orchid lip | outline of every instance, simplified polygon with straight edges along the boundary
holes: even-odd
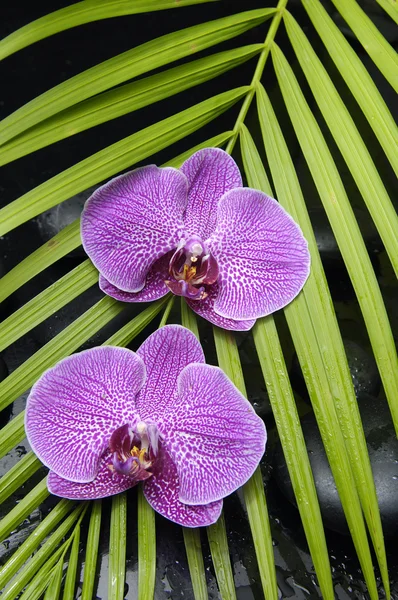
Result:
[[[158,452],[159,438],[159,434],[155,424],[139,421],[134,428],[126,424],[116,429],[112,434],[109,444],[109,448],[112,453],[112,461],[108,466],[111,471],[134,478],[141,479],[145,479],[153,474],[149,470],[153,465]]]
[[[209,252],[200,238],[196,236],[191,236],[190,238],[181,240],[169,263],[169,269],[170,279],[165,280],[165,283],[174,294],[179,296],[183,296],[192,300],[202,300],[208,296],[205,285],[211,285],[217,281],[219,275],[217,262],[213,255]]]

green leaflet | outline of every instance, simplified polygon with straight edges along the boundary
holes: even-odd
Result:
[[[47,488],[47,477],[46,477],[38,484],[11,510],[8,513],[0,522],[0,540],[4,540],[26,517],[30,515],[32,511],[40,505],[49,495]]]
[[[220,595],[222,600],[236,600],[236,595],[233,575],[231,565],[224,515],[223,511],[217,522],[207,527],[207,534],[213,563]]]
[[[220,94],[146,128],[106,148],[71,167],[42,184],[0,210],[0,235],[4,234],[31,218],[55,205],[125,169],[181,139],[203,126],[224,112],[246,94],[248,87],[242,87]]]
[[[215,54],[137,81],[96,96],[78,104],[51,117],[24,132],[0,147],[0,164],[5,164],[25,155],[82,131],[154,103],[209,80],[214,78],[248,60],[260,52],[263,47],[261,43]]]
[[[9,586],[3,591],[3,597],[7,600],[14,600],[15,596],[13,594],[18,594],[32,578],[42,565],[53,556],[55,550],[74,524],[85,512],[88,504],[81,501],[77,507],[47,539],[40,548],[11,582]],[[11,563],[11,568],[6,572],[9,578],[11,570],[15,572],[16,564],[12,560],[16,554],[21,561],[24,557],[24,563],[28,556],[26,555],[30,545],[37,546],[38,541],[33,534],[20,547],[6,564],[3,570],[4,572]],[[73,538],[71,536],[63,545],[64,549],[67,550]],[[50,513],[49,518],[52,514],[63,502],[62,500]],[[40,526],[37,527],[35,533],[36,533]],[[23,550],[20,555],[19,550]]]
[[[30,23],[7,36],[0,43],[0,60],[40,40],[65,30],[90,22],[118,16],[156,11],[172,8],[181,8],[189,5],[215,1],[216,0],[179,0],[178,4],[173,0],[133,0],[100,0],[84,0],[71,5],[46,15]]]
[[[96,569],[99,545],[99,541],[101,526],[102,500],[96,500],[91,503],[91,513],[87,540],[85,550],[85,558],[83,582],[82,593],[81,600],[92,600],[94,592],[94,588],[96,577]]]
[[[57,562],[65,550],[64,546],[69,542],[67,542],[60,546],[38,571],[24,591],[19,600],[38,600],[42,598],[51,578],[55,571]]]
[[[275,44],[271,52],[280,87],[294,128],[329,220],[357,295],[390,407],[395,427],[398,431],[398,360],[391,331],[382,296],[360,231],[335,164],[317,123],[311,112],[294,75],[288,63],[280,49]]]
[[[398,128],[381,95],[363,63],[318,0],[302,0],[303,5],[329,54],[366,117],[394,170],[398,177],[398,154],[396,150],[398,143]]]
[[[126,561],[126,545],[127,523],[127,511],[126,492],[112,496],[112,502],[110,526],[109,551],[108,593],[108,600],[123,600],[124,596],[125,571]]]
[[[11,420],[8,424],[1,429],[0,444],[0,459],[20,442],[22,441],[25,436],[24,425],[24,411],[18,415]]]
[[[79,554],[80,540],[80,536],[81,530],[79,522],[75,528],[73,535],[73,540],[68,563],[65,580],[64,587],[63,596],[63,600],[75,600],[75,591],[77,580],[77,571]]]
[[[76,248],[81,244],[80,235],[80,220],[76,220],[68,225],[52,238],[19,263],[10,271],[0,279],[0,303],[25,283],[44,270],[49,266]]]
[[[244,496],[246,506],[263,588],[264,594],[267,600],[278,600],[278,593],[274,560],[272,538],[270,529],[268,513],[260,466],[250,480],[243,486]],[[236,341],[231,332],[213,326],[218,363],[223,370],[239,390],[246,396],[246,389]]]
[[[43,600],[58,600],[60,595],[63,573],[64,559],[64,555],[63,553],[55,566],[49,580],[49,584],[45,594]]]
[[[330,388],[336,405],[341,428],[347,444],[356,483],[378,558],[386,590],[388,590],[388,579],[383,538],[374,483],[360,417],[342,341],[313,231],[294,166],[271,104],[263,87],[259,86],[257,94],[259,118],[268,160],[279,200],[282,205],[300,225],[308,242],[311,255],[311,275],[304,287],[303,292],[319,346],[322,350],[321,356],[317,357],[318,363],[323,362],[325,366]]]
[[[3,598],[12,599],[17,595],[45,561],[77,519],[83,507],[83,503],[80,504],[55,532],[41,547],[28,564],[11,583],[4,591],[4,587],[12,578],[36,549],[41,542],[51,533],[56,525],[70,512],[74,505],[74,503],[68,500],[61,500],[51,511],[48,515],[35,529],[35,535],[30,535],[15,552],[3,567],[0,572],[0,587],[3,591]]]
[[[398,216],[384,186],[381,178],[351,116],[340,97],[328,74],[299,25],[289,12],[285,11],[284,20],[290,41],[320,109],[360,191],[388,253],[396,274],[398,277]]]
[[[366,51],[393,88],[398,92],[398,57],[395,51],[376,27],[371,20],[360,7],[355,0],[332,0],[335,6],[343,18],[348,24]]]
[[[143,493],[141,484],[137,490],[138,498],[138,600],[152,600],[154,596],[156,567],[156,543],[155,512],[147,501]]]
[[[86,290],[98,281],[98,272],[90,261],[86,260],[36,296],[0,324],[0,351],[7,347],[27,332],[46,319]]]
[[[0,482],[0,505],[21,486],[42,466],[39,460],[31,450],[26,455],[21,458],[18,462],[1,477]]]
[[[157,38],[95,66],[64,82],[34,99],[4,119],[0,124],[0,139],[4,143],[29,128],[61,111],[103,91],[142,74],[200,51],[234,37],[263,22],[274,14],[275,9],[258,9],[237,14],[191,27]]]
[[[333,600],[334,593],[328,554],[319,505],[306,447],[294,398],[291,388],[283,354],[273,317],[271,315],[257,321],[253,329],[254,340],[281,442],[301,518],[323,597],[327,600]],[[243,126],[241,132],[241,150],[245,171],[249,186],[272,195],[272,191],[257,149],[247,128]],[[275,165],[269,160],[274,178],[276,174],[273,168],[280,164],[282,173],[287,177],[286,161],[280,156]],[[276,142],[270,137],[265,135],[267,153],[273,151]],[[259,103],[259,118],[262,125],[263,109]]]
[[[394,21],[398,24],[398,8],[397,4],[395,0],[376,0],[381,7],[385,10]]]
[[[204,564],[201,543],[200,528],[189,528],[183,527],[183,535],[193,590],[195,600],[208,600],[208,595]]]

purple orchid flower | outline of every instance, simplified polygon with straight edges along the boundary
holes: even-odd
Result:
[[[254,472],[265,450],[266,434],[264,423],[255,413],[250,404],[220,369],[206,364],[200,343],[190,331],[178,325],[169,325],[158,330],[147,339],[136,353],[124,348],[104,346],[87,350],[64,359],[45,373],[33,387],[28,398],[25,423],[28,440],[37,456],[49,468],[48,489],[52,494],[71,499],[96,499],[120,493],[142,481],[144,494],[152,507],[170,520],[188,527],[204,526],[215,522],[220,515],[223,498],[245,483]]]
[[[160,298],[170,290],[176,295],[183,296],[194,311],[217,326],[233,330],[249,330],[257,318],[267,315],[285,306],[300,292],[308,276],[310,260],[307,244],[299,227],[276,201],[260,191],[242,187],[241,175],[235,161],[222,149],[206,148],[193,154],[179,169],[147,166],[117,177],[95,191],[86,203],[82,216],[82,241],[85,250],[100,273],[100,287],[107,294],[124,302],[145,302]]]

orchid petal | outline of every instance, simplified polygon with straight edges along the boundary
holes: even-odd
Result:
[[[238,168],[234,160],[224,151],[218,148],[205,148],[195,153],[181,166],[181,170],[187,178],[189,186],[188,199],[184,220],[188,232],[199,236],[205,239],[215,230],[217,204],[223,194],[233,188],[242,186],[242,179]]]
[[[239,320],[253,319],[265,316],[283,307],[293,300],[302,288],[309,274],[310,257],[306,241],[299,227],[285,210],[272,198],[260,191],[243,188],[237,188],[225,194],[218,204],[216,229],[208,242],[209,246],[219,265],[219,292],[214,304],[215,311],[223,317]]]
[[[266,434],[264,423],[256,414],[252,406],[219,368],[204,364],[190,364],[181,373],[178,384],[178,393],[163,416],[162,425],[168,433],[164,441],[167,450],[176,466],[180,481],[179,499],[182,503],[197,505],[216,501],[230,494],[245,483],[256,469],[265,450]]]
[[[186,178],[180,171],[172,168],[160,168],[153,165],[140,168],[118,177],[96,190],[86,203],[82,216],[81,234],[84,248],[94,264],[106,279],[120,290],[130,292],[138,292],[144,287],[147,274],[154,262],[169,251],[176,247],[184,231],[182,215],[186,206],[188,185]]]
[[[47,482],[48,490],[53,494],[64,498],[82,500],[98,499],[118,494],[138,484],[141,480],[119,474],[116,472],[112,472],[109,468],[111,461],[110,453],[106,452],[102,457],[99,463],[97,475],[94,480],[88,483],[78,483],[62,478],[53,471],[49,472]],[[144,470],[143,473],[148,473]]]
[[[123,291],[111,284],[101,273],[99,277],[99,287],[103,292],[119,301],[126,302],[149,302],[159,299],[167,294],[170,291],[164,282],[169,276],[168,269],[169,263],[172,253],[169,252],[154,263],[147,275],[144,288],[139,292],[135,293]]]
[[[192,362],[204,363],[205,359],[201,345],[193,333],[179,325],[168,325],[159,329],[149,336],[137,351],[137,353],[145,363],[147,376],[145,383],[137,396],[137,408],[143,421],[153,421],[157,423],[176,391],[178,377],[185,366]]]
[[[179,499],[179,479],[175,465],[166,451],[162,447],[159,457],[153,467],[153,474],[151,478],[145,481],[143,488],[144,494],[148,502],[158,513],[174,522],[187,527],[193,527],[206,526],[215,523],[218,519],[221,513],[223,501],[214,502],[199,506],[192,506],[182,503]]]
[[[97,473],[100,458],[107,446],[112,433],[117,428],[127,423],[133,427],[140,420],[135,405],[135,396],[145,381],[145,366],[141,358],[135,353],[127,349],[108,346],[104,346],[84,351],[64,359],[51,369],[45,372],[32,389],[27,402],[25,426],[28,440],[34,451],[42,462],[59,476],[72,481],[83,483],[92,481]]]
[[[199,301],[197,301],[186,299],[187,303],[193,311],[213,324],[223,329],[239,331],[245,331],[250,330],[253,326],[256,320],[235,320],[226,318],[216,313],[214,309],[214,303],[218,295],[218,284],[217,282],[207,287],[207,297]]]

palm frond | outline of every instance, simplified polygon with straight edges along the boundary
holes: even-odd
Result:
[[[319,0],[301,0],[307,15],[306,30],[298,24],[287,0],[280,0],[276,8],[260,8],[202,23],[151,40],[80,73],[25,104],[0,123],[0,165],[8,163],[71,136],[175,95],[211,80],[258,55],[251,81],[236,80],[233,87],[188,107],[180,106],[173,116],[156,120],[43,182],[0,210],[0,236],[4,235],[43,212],[182,140],[184,151],[166,164],[177,167],[196,150],[208,146],[224,146],[231,154],[238,139],[248,185],[274,195],[300,225],[308,241],[312,259],[312,271],[304,290],[284,311],[366,583],[371,600],[378,597],[367,526],[388,599],[390,594],[384,541],[375,488],[359,411],[338,323],[293,156],[293,151],[305,160],[349,274],[387,396],[394,425],[398,431],[398,362],[393,336],[379,284],[333,153],[335,143],[378,231],[396,274],[398,218],[383,176],[375,164],[354,114],[344,101],[334,74],[313,46],[309,31],[319,33],[325,51],[352,93],[396,174],[398,130],[385,102],[359,56]],[[76,590],[79,548],[84,545],[85,557],[82,600],[91,600],[95,592],[99,542],[104,523],[101,501],[77,504],[61,499],[0,570],[0,586],[5,600],[60,597],[72,599]],[[316,490],[284,355],[283,340],[272,316],[256,321],[253,338],[322,596],[328,600],[334,597],[333,582]],[[77,318],[0,383],[0,410],[8,406],[30,387],[45,370],[80,347],[122,312],[126,306],[106,296]],[[98,19],[172,8],[175,0],[103,0],[83,0],[28,24],[0,42],[0,59],[51,35]],[[0,350],[5,349],[96,283],[96,269],[86,260],[2,321],[0,333]],[[278,599],[271,531],[260,469],[242,490],[256,555],[258,572],[266,600]],[[391,86],[398,88],[397,59],[393,49],[355,0],[331,0],[345,23]],[[22,261],[0,280],[0,302],[81,244],[77,219]],[[124,599],[128,504],[124,493],[112,499],[108,598],[116,600]],[[141,494],[138,499],[138,599],[152,599],[156,578],[155,515]],[[236,598],[225,516],[207,530],[212,561],[222,599]],[[107,344],[126,346],[164,309],[160,327],[170,318],[174,300],[167,297],[145,308],[109,337]],[[213,338],[219,364],[244,394],[244,375],[234,335],[215,328]],[[182,530],[195,600],[207,598],[206,576],[199,531]],[[6,538],[49,494],[43,479],[0,522],[0,539]],[[41,463],[29,452],[0,480],[0,501],[4,501],[38,471]],[[0,456],[4,456],[25,437],[22,411],[0,431]],[[193,54],[238,37],[237,47],[187,61]],[[180,321],[199,337],[198,320],[183,301]],[[212,137],[200,143],[185,138],[212,123]],[[392,0],[376,0],[388,16],[398,22],[395,4]],[[264,71],[276,76],[276,93],[266,94]],[[239,44],[239,35],[255,28],[250,45]],[[231,122],[217,135],[217,120],[224,112]],[[91,505],[87,539],[82,535],[81,523]],[[291,120],[288,125],[279,117],[282,102]],[[211,0],[180,0],[179,7],[203,3]],[[241,106],[232,119],[228,111],[240,101]],[[185,63],[169,69],[169,65],[181,58]],[[280,26],[286,27],[287,39],[280,35]],[[145,76],[158,67],[161,72]]]

